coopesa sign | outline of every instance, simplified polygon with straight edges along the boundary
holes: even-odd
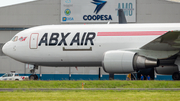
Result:
[[[105,21],[110,20],[112,20],[112,16],[110,15],[84,15],[83,18],[85,21],[87,20],[91,21],[89,20],[95,20],[93,21],[98,20],[107,20]]]
[[[88,20],[95,20],[93,21],[98,20],[107,20],[105,21],[110,20],[112,20],[112,16],[110,15],[84,15],[83,18],[85,21]],[[95,14],[99,14],[98,13],[103,7],[107,2],[107,1],[96,0],[92,0],[94,1],[90,3],[97,5],[96,6],[96,7],[94,11]]]

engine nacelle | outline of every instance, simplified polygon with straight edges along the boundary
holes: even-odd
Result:
[[[139,56],[137,53],[128,51],[120,51],[116,50],[118,51],[107,51],[104,55],[104,59],[102,63],[103,67],[105,71],[105,72],[110,73],[127,73],[134,72],[134,71],[139,69],[150,68],[157,67],[159,64],[158,60],[144,57],[145,56]]]
[[[171,75],[176,72],[179,72],[178,67],[179,66],[174,66],[176,65],[172,66],[160,66],[155,68],[156,73],[158,74]]]

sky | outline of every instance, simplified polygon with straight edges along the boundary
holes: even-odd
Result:
[[[0,7],[5,7],[6,6],[13,5],[17,4],[22,3],[33,1],[36,1],[34,0],[0,0]]]

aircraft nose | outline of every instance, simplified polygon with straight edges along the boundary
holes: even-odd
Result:
[[[3,53],[7,55],[8,55],[8,46],[9,42],[7,42],[7,44],[6,42],[2,48]]]

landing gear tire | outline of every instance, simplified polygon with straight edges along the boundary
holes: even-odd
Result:
[[[38,80],[38,76],[35,74],[33,74],[29,76],[29,80]]]
[[[174,80],[180,80],[180,74],[178,72],[174,72],[176,73],[173,73],[172,78]]]

